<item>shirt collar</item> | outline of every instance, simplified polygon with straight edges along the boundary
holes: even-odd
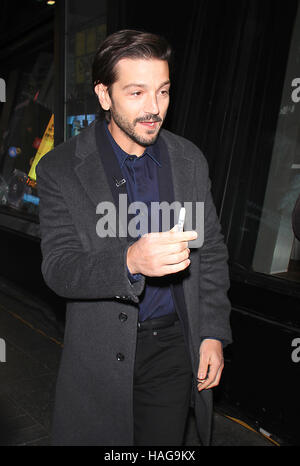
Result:
[[[106,122],[104,122],[104,125],[106,133],[111,143],[118,160],[121,168],[123,168],[123,166],[126,160],[126,159],[131,156],[128,154],[120,147],[112,136],[108,128],[108,126]],[[159,166],[161,167],[160,156],[159,152],[156,147],[156,146],[155,142],[154,144],[147,147],[146,148],[142,156],[147,155]]]

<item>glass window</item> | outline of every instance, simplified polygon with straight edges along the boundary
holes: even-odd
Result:
[[[96,117],[98,110],[98,103],[93,91],[91,75],[92,62],[97,48],[106,36],[106,0],[87,0],[83,2],[76,0],[72,0],[67,3],[67,33],[66,56],[66,97],[65,120],[65,139],[78,134],[84,128],[90,124]]]
[[[6,100],[2,107],[0,122],[0,211],[5,214],[20,216],[24,218],[37,218],[39,200],[37,195],[35,169],[36,162],[41,155],[53,147],[54,116],[53,99],[53,84],[54,66],[52,45],[47,44],[40,48],[38,53],[34,55],[34,59],[25,57],[21,60],[16,60],[19,66],[17,69],[12,69],[7,73],[6,86]],[[4,217],[1,215],[1,224]]]
[[[277,127],[265,194],[258,231],[252,267],[255,272],[259,272],[300,282],[300,242],[294,237],[291,220],[293,209],[300,192],[300,9],[299,7],[294,27],[288,61]]]

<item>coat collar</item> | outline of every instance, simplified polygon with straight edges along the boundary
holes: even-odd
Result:
[[[95,206],[103,200],[113,202],[117,207],[119,203],[119,194],[127,194],[126,183],[116,186],[116,180],[120,182],[123,178],[119,164],[107,135],[105,133],[104,122],[95,121],[77,137],[75,155],[78,162],[75,166],[76,173],[81,183]],[[179,145],[174,137],[170,138],[169,133],[162,130],[156,145],[160,155],[161,166],[158,170],[159,178],[159,185],[160,201],[166,201],[170,203],[176,201],[183,202],[192,198],[193,181],[194,171],[194,161],[187,156]]]
[[[129,156],[129,154],[124,151],[117,143],[112,136],[110,132],[106,123],[104,123],[105,132],[111,144],[118,159],[119,164],[121,168],[122,169],[126,161],[126,160]],[[146,156],[150,157],[155,164],[159,166],[161,166],[161,164],[159,158],[159,154],[155,149],[155,144],[148,147],[144,150],[144,154],[141,156]]]
[[[118,207],[119,201],[118,197],[120,193],[127,194],[126,183],[116,187],[114,176],[118,180],[123,179],[119,164],[108,139],[104,132],[103,124],[97,121],[78,136],[75,155],[78,160],[75,170],[80,181],[93,203],[97,206],[99,202],[103,200],[113,202]],[[159,187],[160,201],[166,201],[171,203],[175,200],[183,203],[185,199],[192,199],[194,168],[194,162],[184,155],[183,151],[176,143],[176,138],[172,138],[162,131],[157,141],[160,154],[161,166],[158,171],[159,175]],[[185,270],[171,277],[171,289],[177,311],[181,318],[184,328],[184,335],[188,335],[188,316],[186,304],[190,305],[189,301],[192,294],[186,283],[187,288],[184,292],[182,281],[183,277],[189,275],[189,271]],[[120,241],[132,241],[128,234],[125,239],[118,236]],[[110,227],[112,234],[116,237],[116,232]],[[123,231],[127,231],[127,225],[123,225]]]

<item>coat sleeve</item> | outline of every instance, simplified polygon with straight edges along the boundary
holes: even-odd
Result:
[[[204,241],[202,247],[198,249],[200,254],[199,293],[201,312],[201,325],[202,333],[201,338],[215,338],[222,341],[223,347],[232,342],[232,337],[230,325],[230,318],[231,304],[227,295],[230,285],[228,265],[228,253],[221,230],[221,226],[216,211],[211,192],[211,182],[209,176],[208,164],[201,152],[197,158],[199,163],[198,168],[198,179],[205,180],[204,185],[206,186],[204,204]],[[203,201],[203,190],[201,196],[201,201]],[[199,197],[200,195],[200,185],[199,187]]]
[[[138,303],[140,295],[144,287],[145,281],[144,275],[138,282],[131,283],[128,277],[127,268],[127,250],[130,245],[122,246],[121,242],[116,239],[115,243],[108,249],[98,250],[85,250],[83,246],[57,181],[51,175],[50,170],[45,170],[43,158],[36,166],[38,195],[40,199],[39,212],[42,259],[42,275],[47,285],[58,295],[70,299],[102,299],[119,298]]]

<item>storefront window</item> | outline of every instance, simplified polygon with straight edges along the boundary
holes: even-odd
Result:
[[[17,66],[12,65],[1,78],[0,85],[1,106],[0,111],[0,225],[38,236],[38,216],[39,202],[35,169],[39,159],[54,147],[54,131],[55,123],[54,106],[59,104],[55,101],[54,88],[55,84],[54,53],[54,22],[51,37],[44,44],[34,43],[34,47],[38,47],[38,53],[30,53],[31,44],[28,45],[29,55],[13,61]],[[76,135],[94,120],[98,111],[98,103],[93,91],[91,80],[91,68],[94,55],[98,46],[106,36],[106,0],[88,0],[82,2],[75,0],[65,0],[65,30],[61,29],[58,33],[65,37],[65,64],[63,72],[65,79],[65,100],[61,102],[64,114],[64,140]],[[62,52],[57,50],[57,55]]]
[[[281,104],[272,156],[268,176],[267,185],[260,220],[252,267],[255,272],[259,272],[300,282],[300,242],[294,237],[291,221],[293,208],[300,193],[300,7],[295,21],[282,96]],[[253,213],[256,206],[251,206]]]
[[[66,98],[65,121],[65,140],[77,134],[95,119],[98,109],[97,101],[93,92],[91,74],[92,62],[97,48],[106,36],[106,0],[87,0],[83,2],[77,0],[67,1],[67,33],[66,56]]]
[[[5,81],[6,87],[5,104],[3,102],[0,123],[1,128],[0,141],[0,213],[13,216],[37,219],[39,200],[37,194],[35,168],[37,161],[42,154],[50,150],[53,146],[54,117],[53,98],[53,76],[54,72],[53,53],[48,43],[44,50],[40,49],[33,59],[16,61],[19,67],[10,71],[7,75],[8,77]]]

